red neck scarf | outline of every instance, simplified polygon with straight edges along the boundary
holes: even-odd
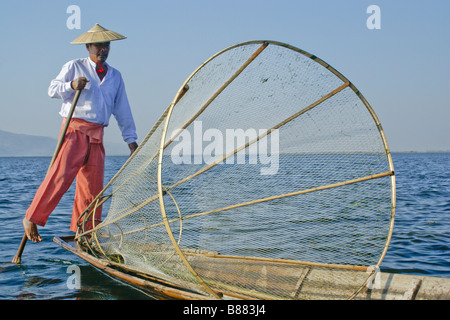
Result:
[[[96,70],[97,74],[99,77],[101,81],[102,81],[107,72],[107,68],[106,65],[102,65],[102,64],[103,63],[99,62],[97,63],[96,64]]]

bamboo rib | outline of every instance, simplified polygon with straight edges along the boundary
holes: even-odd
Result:
[[[163,150],[174,141],[178,135],[200,116],[206,109],[228,86],[234,79],[238,77],[247,66],[256,59],[261,52],[268,46],[268,42],[264,42],[261,46],[228,80],[219,88],[203,106],[203,107],[199,109],[195,115],[189,119],[177,133],[164,145]]]
[[[183,217],[183,220],[190,218],[196,217],[218,212],[234,209],[241,207],[274,200],[288,197],[320,191],[328,189],[335,188],[352,184],[374,179],[390,176],[394,174],[391,170],[383,173],[372,175],[343,182],[322,186],[304,190],[263,198],[237,204],[204,212],[190,215]]]
[[[326,185],[308,189],[267,197],[236,204],[230,206],[219,208],[212,210],[194,214],[188,215],[181,218],[183,220],[189,219],[214,213],[221,212],[242,207],[259,203],[275,200],[298,195],[330,189],[357,183],[366,181],[385,177],[394,175],[395,172],[389,171],[378,174],[372,175],[337,183]],[[147,229],[161,226],[164,223],[156,223],[158,224],[153,224],[146,227]],[[134,232],[142,231],[145,229],[141,227],[141,229],[128,232],[127,234],[131,234]],[[179,219],[168,220],[168,224],[169,223],[179,222]]]
[[[201,169],[195,173],[181,180],[173,185],[169,187],[170,190],[185,182],[201,174],[227,159],[231,156],[244,149],[268,135],[275,130],[279,129],[279,128],[300,116],[333,96],[344,89],[349,86],[349,82],[347,82],[342,85],[321,98],[316,101],[307,107],[287,118],[273,127],[263,133],[254,139],[248,142],[242,146],[227,154],[220,159]]]
[[[222,255],[220,254],[195,254],[189,253],[185,255],[196,256],[194,255],[201,256],[210,258],[227,259],[243,260],[252,261],[259,261],[280,263],[291,264],[306,266],[326,268],[335,269],[345,270],[362,271],[366,271],[372,267],[368,266],[348,265],[334,264],[320,263],[305,261],[284,259],[268,258],[249,256]]]

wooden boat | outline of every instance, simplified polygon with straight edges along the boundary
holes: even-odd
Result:
[[[324,268],[319,266],[307,265],[302,268],[293,268],[282,262],[274,262],[270,263],[234,257],[215,258],[215,265],[211,265],[211,261],[204,260],[204,256],[193,253],[190,257],[190,262],[200,264],[206,262],[210,277],[220,281],[238,273],[242,279],[258,273],[262,274],[258,285],[268,287],[272,286],[272,289],[281,287],[290,292],[289,296],[293,299],[311,299],[315,300],[336,299],[348,299],[354,289],[354,283],[367,277],[367,272],[362,270],[358,272],[352,269],[353,278],[339,277],[338,274],[347,271],[343,269]],[[87,252],[78,244],[74,240],[74,236],[54,237],[54,242],[83,259],[101,271],[140,290],[157,299],[206,300],[212,300],[211,295],[206,295],[197,288],[185,286],[179,283],[171,282],[161,278],[157,273],[151,274],[138,268],[134,268],[121,263],[118,257],[117,262],[95,257]],[[376,277],[373,288],[367,286],[356,295],[354,299],[371,300],[407,300],[450,299],[450,279],[434,277],[379,272]],[[276,299],[287,299],[278,297],[275,290],[272,294],[262,294],[255,291],[237,288],[222,286],[222,291],[218,293],[220,298],[228,300],[239,299],[261,299],[265,300]],[[265,279],[261,271],[261,267],[276,269],[279,276]],[[318,279],[326,279],[331,282],[321,290],[319,286],[313,285],[308,289],[308,282],[313,283]],[[291,277],[298,277],[295,289],[291,286]],[[351,282],[345,283],[342,279],[351,279]],[[325,289],[330,286],[335,288],[331,291]],[[286,279],[284,287],[279,283]],[[213,252],[205,253],[213,256]]]

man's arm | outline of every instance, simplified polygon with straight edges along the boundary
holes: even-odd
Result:
[[[60,72],[55,79],[52,80],[48,89],[48,94],[51,98],[68,99],[73,96],[75,90],[72,86],[72,82],[74,76],[74,72],[72,66],[72,62],[67,62],[62,68]]]
[[[115,97],[114,106],[112,112],[115,117],[122,135],[123,139],[129,146],[131,153],[138,147],[136,142],[137,138],[136,129],[134,121],[122,78],[120,77],[120,83]]]

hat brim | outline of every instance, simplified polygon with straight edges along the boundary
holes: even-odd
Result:
[[[126,37],[117,33],[113,31],[105,30],[106,31],[96,32],[89,32],[89,31],[81,35],[71,42],[71,44],[83,44],[96,43],[107,42],[126,39]]]

